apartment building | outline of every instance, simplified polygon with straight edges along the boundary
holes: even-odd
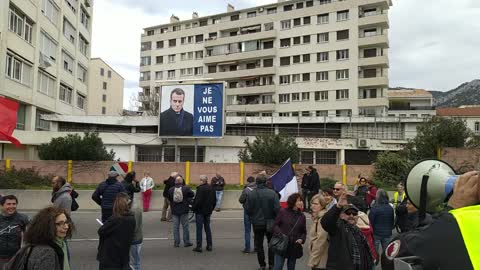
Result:
[[[149,110],[151,105],[145,95],[155,98],[161,84],[170,81],[204,79],[226,81],[226,104],[227,118],[239,116],[260,117],[274,117],[273,122],[295,121],[299,117],[310,117],[314,123],[326,116],[383,116],[387,114],[388,102],[388,31],[389,27],[388,12],[392,0],[302,0],[281,1],[277,3],[238,10],[229,5],[226,13],[199,17],[195,12],[190,20],[181,20],[173,15],[168,24],[145,28],[141,38],[140,85],[143,89],[143,110]]]
[[[389,103],[389,107],[388,116],[401,117],[423,118],[430,117],[436,115],[435,105],[433,107],[433,95],[429,92],[423,89],[397,88],[391,88],[388,93]]]
[[[89,78],[89,65],[92,29],[93,0],[5,0],[0,2],[0,74],[0,95],[5,96],[20,103],[18,114],[17,130],[33,131],[37,130],[42,131],[50,130],[50,122],[41,119],[40,115],[53,113],[71,115],[86,115],[89,96],[88,84]]]
[[[91,58],[89,66],[90,77],[88,91],[89,101],[87,105],[87,115],[110,115],[115,116],[122,115],[123,111],[123,100],[124,78],[119,74],[104,61],[100,58]]]

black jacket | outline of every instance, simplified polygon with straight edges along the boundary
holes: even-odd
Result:
[[[301,184],[301,188],[307,190],[309,190],[310,183],[311,181],[311,176],[307,173],[305,173],[302,178]]]
[[[121,182],[130,198],[133,202],[134,197],[134,193],[138,193],[141,190],[138,182],[134,181],[128,182],[124,180],[124,181]]]
[[[280,209],[280,205],[278,197],[274,190],[268,189],[264,184],[259,184],[256,189],[255,189],[247,196],[247,200],[244,207],[251,219],[253,226],[262,226],[267,225],[267,220],[275,220],[276,217]]]
[[[195,198],[192,205],[192,210],[196,213],[204,215],[210,215],[213,211],[215,207],[216,203],[216,196],[215,192],[209,184],[202,184],[197,187]]]
[[[172,214],[178,216],[180,216],[188,213],[189,211],[189,206],[192,202],[193,198],[195,195],[193,191],[188,187],[186,186],[182,186],[183,201],[181,202],[175,202],[173,199],[174,191],[175,187],[170,188],[168,194],[168,199],[170,200],[171,204]]]
[[[214,190],[217,191],[222,191],[224,190],[225,182],[224,178],[220,176],[220,177],[217,178],[215,175],[211,180],[211,184]]]
[[[7,261],[14,256],[17,251],[21,248],[22,240],[22,235],[25,231],[26,227],[29,223],[29,220],[27,216],[17,212],[10,216],[5,216],[0,213],[0,262]]]
[[[113,205],[116,197],[118,193],[126,191],[124,187],[121,182],[120,182],[115,178],[108,178],[103,182],[99,184],[95,191],[92,195],[92,199],[99,205],[100,205],[102,209],[113,209]]]
[[[175,186],[175,178],[171,177],[169,177],[169,178],[163,181],[164,185],[163,197],[168,198],[168,193],[171,187]]]
[[[310,182],[308,188],[308,189],[311,193],[316,194],[319,192],[320,186],[320,179],[318,174],[316,170],[314,168],[310,174]]]
[[[438,216],[427,226],[421,227],[409,232],[400,234],[393,238],[392,242],[398,240],[400,241],[399,253],[395,257],[415,256],[420,257],[421,261],[422,270],[435,270],[439,269],[446,270],[474,270],[459,228],[454,216],[447,212],[443,212]],[[382,269],[387,270],[394,270],[393,261],[384,253],[381,260],[382,264]],[[388,247],[386,253],[388,253]]]
[[[193,136],[193,115],[190,113],[182,109],[182,110],[178,115],[171,107],[169,109],[161,113],[160,118],[160,128],[159,132],[160,136]]]
[[[111,217],[98,229],[99,239],[99,244],[98,248],[97,259],[103,266],[108,268],[123,269],[129,265],[129,257],[130,247],[134,236],[135,226],[135,220],[134,215],[130,214],[122,217]]]

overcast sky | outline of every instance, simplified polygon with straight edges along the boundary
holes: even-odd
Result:
[[[480,6],[480,0],[393,0],[394,5],[390,8],[390,73],[390,86],[412,87],[444,91],[452,89],[464,82],[480,78]],[[92,57],[101,57],[125,78],[124,109],[131,106],[130,97],[138,92],[138,87],[140,52],[140,38],[143,28],[169,22],[171,14],[177,15],[182,20],[191,18],[192,11],[196,11],[202,16],[225,12],[227,3],[231,3],[238,9],[276,2],[275,0],[183,0],[177,1],[167,0],[95,0],[94,5],[92,49]]]

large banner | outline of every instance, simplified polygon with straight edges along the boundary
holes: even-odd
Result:
[[[223,83],[212,83],[210,84],[174,85],[162,86],[161,91],[160,117],[159,128],[159,136],[166,137],[223,137]]]

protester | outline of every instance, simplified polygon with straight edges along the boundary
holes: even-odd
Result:
[[[174,247],[179,247],[180,243],[180,235],[179,228],[181,223],[183,230],[183,237],[184,247],[189,247],[193,245],[190,241],[189,228],[188,218],[189,206],[192,201],[194,194],[192,190],[188,187],[184,185],[184,181],[181,176],[177,176],[175,180],[175,186],[170,189],[168,193],[168,197],[171,203],[173,223]]]
[[[364,236],[357,226],[358,214],[358,208],[347,202],[347,195],[345,191],[342,191],[336,206],[331,208],[324,216],[321,221],[322,226],[329,234],[330,244],[326,269],[341,270],[372,269],[373,265],[373,258],[368,244]]]
[[[360,177],[354,193],[357,198],[355,205],[357,206],[360,211],[365,213],[367,212],[369,208],[369,204],[367,202],[367,194],[369,190],[369,188],[367,184],[367,179],[364,177]]]
[[[172,217],[171,202],[168,197],[168,193],[171,188],[175,186],[175,179],[178,175],[178,173],[176,172],[172,172],[168,179],[167,179],[163,181],[164,185],[164,189],[163,193],[164,201],[162,212],[161,222],[162,221],[171,221]]]
[[[246,209],[246,201],[248,196],[256,187],[255,178],[251,176],[250,175],[247,179],[247,185],[245,186],[239,199],[239,201],[242,205],[244,209],[244,232],[245,246],[243,250],[242,249],[242,253],[251,253],[251,233],[252,223]]]
[[[204,228],[206,236],[206,243],[207,241],[206,250],[208,251],[212,251],[213,244],[212,241],[212,235],[211,231],[210,222],[211,215],[215,207],[216,203],[216,196],[215,192],[212,188],[208,183],[208,177],[205,175],[201,175],[200,180],[201,184],[197,188],[196,195],[192,205],[192,209],[195,213],[196,227],[196,246],[192,251],[198,252],[202,252],[202,228]]]
[[[65,240],[71,238],[74,227],[69,215],[65,209],[54,207],[48,207],[39,211],[35,216],[29,226],[25,234],[25,243],[31,246],[30,256],[28,256],[27,269],[32,270],[48,269],[55,270],[70,270],[70,254]]]
[[[315,195],[319,193],[320,187],[320,180],[319,175],[317,171],[313,166],[309,166],[308,168],[310,172],[310,178],[311,176],[310,182],[308,188],[309,190],[308,194],[308,198],[305,198],[305,200],[309,203],[311,199]],[[308,206],[307,210],[310,210],[310,206]]]
[[[136,178],[136,172],[134,171],[132,171],[127,173],[122,183],[124,187],[126,192],[129,196],[131,201],[134,202],[134,193],[137,193],[141,191],[138,181]]]
[[[338,202],[338,198],[339,199],[341,193],[345,190],[345,188],[343,184],[344,183],[338,182],[336,182],[333,189],[334,197]]]
[[[336,201],[335,195],[333,189],[329,188],[328,188],[324,190],[322,194],[324,199],[327,203],[326,209],[327,211],[331,208],[337,204],[337,199]]]
[[[143,213],[141,208],[130,203],[130,208],[134,216],[135,220],[135,227],[133,239],[130,249],[130,266],[132,270],[141,270],[141,258],[140,254],[143,241]]]
[[[368,192],[367,190],[366,199],[367,207],[370,208],[373,204],[373,203],[376,198],[376,194],[378,189],[374,183],[371,179],[368,179],[367,182]]]
[[[0,202],[2,209],[1,208],[0,225],[0,268],[12,258],[21,247],[23,238],[23,233],[25,233],[29,220],[27,216],[17,212],[18,198],[12,195],[1,196]]]
[[[395,208],[399,205],[405,200],[406,196],[404,184],[401,182],[397,184],[397,190],[394,194],[393,201],[394,208]]]
[[[72,188],[70,184],[66,182],[65,178],[64,178],[60,176],[56,176],[52,178],[52,183],[51,181],[53,191],[52,192],[52,196],[51,201],[55,207],[63,209],[70,215],[72,206],[72,196],[69,194],[72,192]]]
[[[302,178],[301,184],[302,194],[305,197],[303,198],[307,198],[309,191],[310,183],[312,179],[311,174],[311,172],[308,167],[305,170],[305,172]],[[309,205],[307,204],[310,202],[306,202],[306,209],[309,209]]]
[[[418,209],[414,206],[408,198],[405,198],[403,202],[395,208],[396,215],[396,219],[395,224],[397,231],[402,233],[411,231],[419,227],[424,227],[432,222],[432,216],[426,212],[426,216],[424,220],[420,221],[419,217],[419,213]]]
[[[273,235],[286,235],[289,240],[286,253],[284,254],[280,254],[276,253],[274,259],[274,270],[282,270],[286,259],[287,261],[287,270],[294,270],[297,259],[302,257],[303,253],[303,244],[305,243],[307,231],[306,230],[306,220],[305,216],[302,212],[304,207],[303,199],[299,193],[292,193],[287,200],[287,208],[281,209],[275,220],[273,228]]]
[[[272,228],[276,217],[280,209],[279,199],[275,191],[267,188],[266,183],[267,179],[265,175],[261,174],[256,179],[257,188],[247,196],[246,206],[246,210],[251,220],[254,231],[254,242],[257,253],[257,258],[260,266],[259,270],[263,270],[266,269],[264,246],[264,240],[265,236],[270,243],[272,236]],[[274,255],[272,249],[268,247],[268,261],[270,269],[272,269],[274,264]]]
[[[143,206],[143,211],[147,212],[148,211],[149,211],[151,197],[153,189],[155,186],[153,179],[150,177],[150,173],[148,171],[144,173],[144,177],[140,182],[140,186],[142,194]]]
[[[125,192],[124,186],[117,180],[118,174],[116,171],[110,171],[108,174],[108,178],[103,182],[99,184],[95,191],[92,195],[92,199],[99,205],[101,206],[101,216],[102,222],[106,222],[108,218],[112,215],[114,204],[115,199],[118,193]]]
[[[216,177],[215,175],[211,180],[211,184],[216,193],[216,207],[215,209],[217,212],[221,210],[221,206],[225,182],[224,178],[218,173],[216,173]]]
[[[309,237],[310,246],[309,247],[309,255],[308,266],[314,270],[322,270],[326,269],[326,265],[328,256],[328,234],[322,227],[320,222],[323,217],[328,210],[328,203],[324,196],[317,194],[312,199],[310,203],[311,205],[311,213],[313,222],[310,228]],[[325,190],[324,194],[327,192]]]
[[[374,242],[374,238],[373,229],[371,225],[371,223],[367,214],[363,212],[359,211],[358,214],[357,227],[360,229],[364,236],[369,246],[372,257],[375,263],[379,262],[378,261],[378,256]]]
[[[121,192],[116,195],[114,203],[112,216],[98,229],[99,241],[97,259],[99,262],[99,269],[102,270],[112,269],[125,270],[130,269],[129,263],[130,257],[130,249],[133,242],[135,229],[136,227],[135,218],[131,213],[129,204],[131,203],[129,195],[125,192]]]
[[[394,228],[394,209],[390,206],[387,192],[380,188],[376,193],[376,201],[374,205],[371,209],[369,214],[369,218],[373,228],[374,237],[376,250],[378,254],[382,253],[381,251],[385,250],[389,242],[392,235],[392,231]]]

